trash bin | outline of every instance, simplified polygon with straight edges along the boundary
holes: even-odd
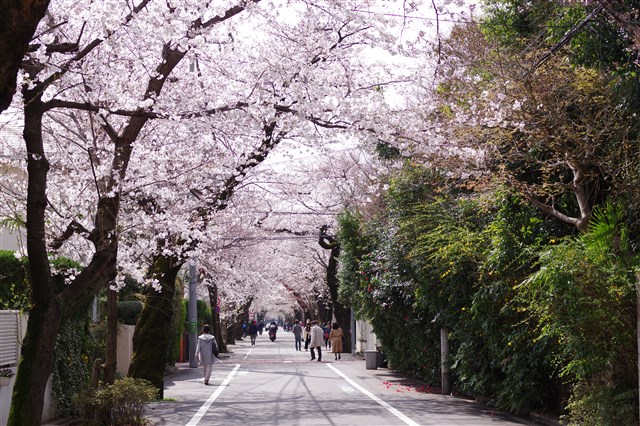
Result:
[[[376,350],[366,350],[365,353],[365,361],[366,369],[377,369],[378,365],[378,353],[380,353]]]

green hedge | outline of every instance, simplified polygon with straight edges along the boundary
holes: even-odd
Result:
[[[62,326],[58,334],[55,347],[56,355],[53,377],[53,387],[56,403],[56,412],[59,417],[78,416],[82,414],[82,408],[78,401],[78,396],[83,394],[87,389],[91,373],[91,367],[90,356],[92,339],[88,331],[89,321],[87,315],[82,315],[77,318],[69,320]]]
[[[201,300],[197,300],[197,318],[198,328],[200,329],[203,324],[212,324],[212,312],[206,302]],[[188,322],[189,320],[189,301],[184,299],[183,303],[185,308],[185,321]]]
[[[180,352],[181,337],[183,335],[186,318],[186,308],[183,299],[184,285],[182,281],[178,279],[176,282],[176,290],[174,295],[173,304],[174,315],[173,315],[170,332],[172,337],[168,348],[167,361],[167,365],[175,365],[175,363],[178,359]]]
[[[28,284],[27,277],[26,262],[15,258],[15,251],[0,250],[0,309],[5,310],[28,310],[30,303],[30,288]]]
[[[573,229],[548,219],[524,200],[504,189],[482,194],[456,193],[454,186],[443,185],[437,191],[430,188],[438,177],[411,168],[392,181],[384,207],[377,215],[346,212],[340,215],[341,268],[340,297],[352,303],[359,316],[370,321],[392,366],[439,386],[439,330],[444,326],[449,332],[451,379],[455,391],[486,400],[490,405],[522,415],[539,408],[564,413],[571,425],[598,425],[637,424],[637,369],[635,331],[635,274],[628,257],[631,233],[623,226],[624,208],[595,209],[588,233],[576,236]]]
[[[128,325],[136,325],[139,316],[143,308],[143,302],[136,300],[130,301],[123,301],[117,303],[117,314],[119,322]]]

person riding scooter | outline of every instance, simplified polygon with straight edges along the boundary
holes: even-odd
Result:
[[[278,328],[277,323],[274,321],[270,323],[269,330],[269,337],[271,341],[275,341],[276,337],[276,333]]]

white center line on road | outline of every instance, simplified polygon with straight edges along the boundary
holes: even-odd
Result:
[[[420,426],[419,424],[412,420],[389,404],[359,385],[343,373],[341,372],[331,364],[326,365],[351,385],[386,409],[397,417],[401,420],[406,424],[410,426]]]
[[[200,408],[198,411],[187,424],[186,426],[196,426],[204,415],[208,410],[212,404],[222,392],[226,386],[227,386],[234,375],[240,367],[240,364],[236,364],[234,369],[230,372],[228,376],[216,390]]]
[[[249,356],[253,348],[251,348],[251,350],[250,348],[245,356],[244,355],[243,361],[245,361]]]

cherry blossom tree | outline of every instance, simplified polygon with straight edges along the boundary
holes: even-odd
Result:
[[[132,24],[144,8],[151,21],[157,20],[146,1],[133,9],[117,15],[112,9],[105,15],[91,14],[92,19],[83,20],[82,13],[79,20],[64,27],[67,33],[60,31],[62,36],[76,32],[90,41],[70,59],[62,58],[60,65],[54,65],[55,54],[40,48],[27,62],[26,75],[23,87],[25,129],[24,134],[28,154],[27,241],[33,300],[33,304],[17,377],[9,420],[9,424],[40,424],[44,389],[52,367],[55,336],[62,321],[86,305],[96,292],[116,276],[117,220],[121,199],[121,191],[134,143],[147,122],[154,114],[149,109],[160,94],[170,74],[185,56],[189,49],[172,41],[173,33],[182,33],[187,39],[243,11],[248,4],[229,8],[220,15],[209,12],[205,19],[189,17],[182,21],[172,21],[173,27],[155,39],[148,35],[150,26]],[[108,100],[106,105],[120,103],[128,111],[118,110],[124,117],[111,120],[103,113],[98,114],[101,130],[112,145],[112,159],[103,163],[107,171],[96,184],[98,197],[94,212],[94,229],[90,231],[77,220],[71,221],[64,234],[52,243],[57,247],[74,234],[83,235],[94,247],[92,259],[70,284],[60,291],[54,288],[49,265],[45,219],[48,202],[46,191],[47,175],[50,165],[45,152],[42,133],[43,115],[54,108],[71,107],[98,112],[100,101],[92,102],[107,92],[102,83],[116,84],[132,83],[128,90],[123,92],[131,95]],[[69,73],[86,67],[91,53],[101,53],[94,58],[97,62],[114,60],[113,48],[120,42],[128,43],[135,30],[139,30],[138,40],[149,41],[160,54],[158,64],[150,74],[143,64],[141,78],[133,78],[133,74],[124,72],[88,78],[89,72]],[[156,10],[161,15],[177,16],[182,10]],[[70,89],[61,96],[57,89],[67,84]],[[82,103],[72,99],[74,94],[83,98]],[[118,34],[116,30],[125,28],[130,31],[122,31]],[[127,53],[130,48],[117,51]]]
[[[191,185],[190,193],[199,204],[191,209],[197,213],[191,215],[182,229],[176,227],[175,220],[171,224],[171,229],[161,233],[163,237],[150,252],[156,253],[149,269],[159,284],[162,296],[154,288],[138,323],[140,332],[134,336],[134,356],[129,373],[134,376],[146,378],[162,390],[164,320],[171,315],[169,304],[177,272],[189,256],[198,255],[202,241],[207,240],[208,225],[214,221],[217,213],[227,208],[230,199],[251,169],[262,162],[283,138],[292,139],[304,137],[307,143],[320,144],[327,138],[328,130],[355,131],[362,134],[362,125],[353,125],[356,120],[362,121],[368,117],[360,105],[371,105],[371,98],[381,97],[376,91],[370,89],[372,83],[363,84],[359,79],[364,78],[364,69],[350,50],[373,43],[367,33],[372,23],[345,9],[340,14],[317,9],[312,5],[298,12],[298,19],[293,26],[287,21],[274,26],[260,40],[271,40],[268,54],[261,45],[256,46],[252,38],[245,43],[233,41],[235,59],[255,66],[248,67],[246,77],[239,72],[232,79],[250,83],[251,95],[259,100],[249,99],[234,103],[238,110],[247,110],[255,116],[266,113],[257,109],[259,105],[266,106],[267,116],[260,120],[264,134],[261,145],[252,153],[247,153],[237,157],[234,167],[218,176],[210,177],[211,170],[205,170],[209,175],[200,179],[201,184]],[[275,50],[283,50],[277,63],[270,63]],[[368,69],[366,74],[377,82],[381,78]],[[236,135],[230,130],[225,134],[229,141]],[[198,58],[198,63],[203,64],[207,58],[204,54]],[[291,46],[282,43],[292,39],[298,43]],[[314,22],[323,22],[323,27],[314,29]],[[198,73],[204,75],[210,71],[199,67]],[[264,21],[278,22],[278,16]],[[326,78],[329,74],[333,77],[330,83]],[[299,46],[303,40],[310,45]],[[256,57],[256,52],[266,56]],[[372,135],[368,128],[365,135]],[[244,302],[233,306],[245,306]]]
[[[292,8],[254,5],[259,1],[239,1],[208,8],[186,2],[171,6],[143,0],[135,5],[115,3],[102,10],[102,4],[52,3],[51,16],[43,25],[38,47],[27,56],[21,81],[27,153],[27,251],[32,279],[33,306],[10,414],[10,424],[40,424],[45,382],[52,368],[53,340],[62,321],[85,306],[99,289],[109,285],[117,286],[124,272],[149,279],[156,291],[172,281],[188,257],[201,255],[200,244],[216,235],[213,225],[249,171],[261,162],[285,137],[319,144],[337,130],[373,140],[390,133],[376,118],[381,116],[382,87],[392,80],[383,67],[375,68],[362,59],[373,45],[392,43],[383,14],[379,20],[340,4],[303,2]],[[49,261],[49,249],[83,260],[84,266],[63,289],[54,289]],[[76,43],[74,49],[46,49],[47,41]],[[246,37],[247,32],[260,30],[264,37]],[[54,144],[60,151],[49,151]]]

